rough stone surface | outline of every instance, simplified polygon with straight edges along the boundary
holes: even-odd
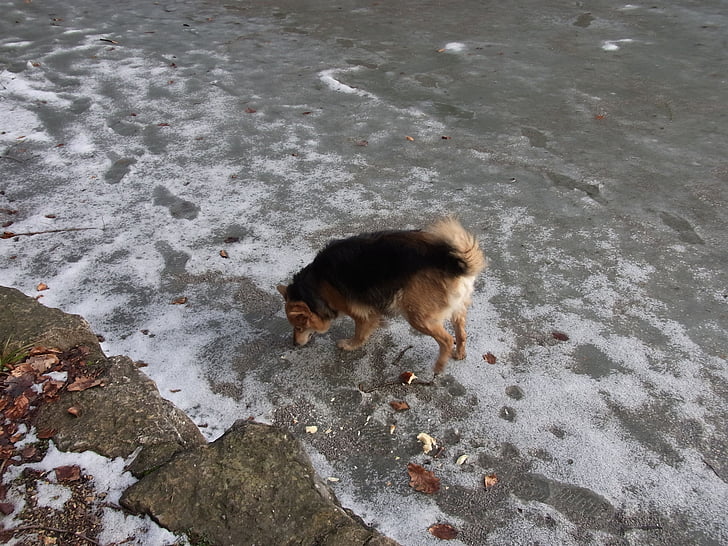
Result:
[[[281,429],[251,422],[237,422],[223,437],[208,445],[196,426],[183,412],[161,397],[153,381],[147,377],[125,356],[106,358],[84,318],[46,307],[16,290],[0,286],[0,342],[12,341],[69,349],[78,345],[87,345],[95,356],[93,366],[101,366],[104,386],[71,393],[65,392],[58,401],[41,407],[36,422],[38,428],[56,430],[53,440],[62,451],[92,450],[108,457],[127,457],[141,448],[128,469],[141,480],[124,493],[121,504],[134,512],[147,514],[172,531],[185,533],[208,544],[317,544],[329,546],[357,545],[386,546],[397,544],[364,525],[357,517],[341,508],[330,490],[316,475],[307,456],[297,441]],[[79,417],[71,416],[67,410],[71,405],[81,409]]]
[[[375,535],[338,506],[328,487],[317,478],[307,456],[295,439],[280,428],[239,420],[226,434],[206,447],[179,454],[168,464],[145,477],[127,490],[121,500],[123,506],[135,512],[148,514],[166,528],[181,532],[193,529],[198,538],[223,545],[258,544],[321,544],[332,545],[370,544]],[[377,536],[378,544],[395,544]]]
[[[204,445],[206,441],[194,423],[180,410],[159,395],[156,384],[141,372],[129,358],[122,356],[109,358],[107,370],[102,376],[104,387],[66,394],[58,403],[41,406],[36,422],[38,428],[58,430],[52,438],[59,448],[65,451],[80,451],[91,450],[108,457],[129,457],[137,448],[142,448],[129,470],[139,476],[169,459],[175,453],[183,449]],[[81,409],[79,417],[71,416],[67,410],[71,406]]]
[[[98,340],[86,320],[79,316],[65,313],[58,309],[45,307],[36,300],[27,296],[18,290],[0,286],[0,339],[7,340],[23,344],[32,343],[67,350],[78,345],[84,345],[91,350],[91,359],[103,356]]]

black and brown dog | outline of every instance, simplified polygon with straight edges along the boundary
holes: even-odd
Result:
[[[277,287],[284,298],[287,318],[294,328],[294,341],[297,346],[306,344],[314,332],[326,333],[333,320],[342,313],[350,316],[356,325],[353,338],[340,340],[337,345],[344,350],[352,350],[361,346],[379,325],[384,315],[402,314],[415,329],[434,338],[439,345],[439,355],[434,367],[435,374],[441,373],[450,357],[465,359],[465,325],[467,309],[470,304],[475,280],[487,263],[475,237],[469,233],[454,218],[446,218],[423,230],[373,232],[331,242],[315,257],[314,261],[295,275],[290,285]],[[453,338],[442,325],[449,318],[455,330],[455,347],[453,351]]]

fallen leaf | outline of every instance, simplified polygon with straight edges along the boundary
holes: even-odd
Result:
[[[443,135],[441,138],[443,140],[449,140],[453,137]]]
[[[157,126],[162,127],[169,127],[170,125],[169,123],[161,122],[163,123],[158,123]]]
[[[235,243],[239,242],[239,237],[235,237],[231,236],[232,237],[227,237],[224,239],[224,243],[228,244]]]
[[[70,384],[67,388],[68,391],[73,392],[85,391],[86,390],[93,387],[102,385],[102,380],[89,376],[82,376],[77,378],[76,378],[74,382]]]
[[[464,455],[459,456],[455,463],[458,465],[462,465],[467,461],[469,457],[467,454],[462,454]]]
[[[497,360],[495,356],[490,352],[483,355],[483,359],[488,363],[491,364],[495,364]]]
[[[1,513],[6,516],[12,514],[15,508],[13,504],[2,502],[4,503],[0,503],[0,513]]]
[[[414,463],[409,463],[407,467],[407,471],[410,477],[409,485],[417,491],[429,494],[436,493],[440,488],[440,480],[435,476],[433,472],[427,470],[423,467]]]
[[[37,438],[42,439],[49,439],[53,437],[58,432],[57,429],[51,428],[45,428],[43,429],[39,429],[36,434]]]
[[[417,439],[423,444],[422,449],[425,454],[429,454],[435,446],[437,448],[437,442],[435,438],[426,433],[421,433],[417,435]]]
[[[305,432],[310,434],[314,434],[318,431],[318,427],[316,426],[306,426],[305,428]]]
[[[80,408],[74,406],[67,408],[67,412],[72,415],[76,417],[80,417],[81,413],[81,412]]]
[[[77,465],[68,465],[66,466],[62,466],[55,469],[55,473],[56,479],[60,482],[69,482],[78,481],[81,476],[81,468]]]
[[[356,146],[364,147],[368,146],[368,141],[366,140],[359,140],[354,142]]]
[[[445,540],[450,540],[454,539],[458,536],[458,532],[455,528],[448,524],[436,524],[428,527],[428,532],[437,538]]]
[[[413,372],[406,371],[408,372],[403,372],[399,377],[400,382],[408,385],[412,383],[417,377]]]
[[[220,250],[219,255],[223,258],[229,258],[229,257],[228,253],[224,250]]]
[[[257,112],[257,110],[249,107],[248,106],[245,110],[245,113],[252,114]]]
[[[187,303],[188,299],[187,297],[183,296],[182,296],[175,299],[171,302],[171,304],[176,305],[182,305]]]
[[[59,362],[57,355],[50,353],[52,354],[38,355],[32,356],[25,362],[36,372],[41,374],[46,372],[53,366]]]
[[[558,331],[553,331],[552,334],[553,338],[558,340],[561,341],[568,341],[570,337],[566,334],[562,332]]]
[[[12,407],[5,409],[5,417],[10,420],[16,420],[26,415],[29,409],[30,403],[28,397],[24,394],[22,394],[15,399]]]
[[[49,289],[49,286],[46,284],[41,282],[36,286],[36,290],[39,291],[44,291]]]
[[[413,142],[415,140],[414,138],[410,136],[406,136],[405,138],[409,141]]]
[[[12,232],[6,231],[1,234],[0,237],[0,238],[4,239],[8,239],[16,236],[16,234]]]
[[[389,403],[392,408],[396,411],[404,411],[410,409],[410,407],[407,402],[395,400]]]
[[[484,478],[484,484],[486,489],[490,488],[494,486],[498,483],[498,478],[496,474],[489,474],[491,475],[486,475]]]

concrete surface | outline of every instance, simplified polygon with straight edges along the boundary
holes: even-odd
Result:
[[[726,121],[728,13],[723,2],[664,2],[651,4],[524,2],[256,2],[66,3],[3,1],[0,29],[0,223],[15,234],[63,230],[1,239],[2,283],[42,296],[45,303],[84,316],[105,339],[103,350],[143,360],[162,391],[214,438],[240,417],[285,424],[306,442],[318,474],[330,477],[341,503],[402,544],[433,544],[428,526],[447,522],[461,531],[454,544],[720,544],[728,542],[726,313],[728,304],[726,214],[728,173]],[[469,356],[433,385],[389,386],[406,369],[428,380],[436,347],[396,319],[358,352],[342,355],[333,342],[352,326],[344,321],[308,347],[294,351],[275,286],[308,262],[327,239],[382,227],[417,227],[444,213],[454,213],[479,236],[492,265],[478,283],[469,322]],[[440,492],[429,497],[408,487],[407,462],[426,464],[443,481]],[[416,434],[427,431],[445,448],[435,459],[422,453]],[[405,399],[412,409],[395,414],[388,402]],[[498,484],[486,490],[482,476],[497,474]]]

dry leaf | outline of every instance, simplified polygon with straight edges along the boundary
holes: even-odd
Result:
[[[562,341],[567,341],[569,340],[569,336],[563,332],[555,331],[553,332],[552,333],[552,337],[557,340]]]
[[[43,429],[39,429],[36,434],[37,438],[42,439],[49,439],[53,437],[58,432],[57,429],[51,428],[45,428]]]
[[[42,355],[31,356],[25,363],[29,364],[34,371],[40,374],[44,373],[50,369],[53,366],[59,362],[59,358],[54,354],[46,354]]]
[[[77,465],[70,465],[66,466],[62,466],[55,469],[56,479],[60,482],[69,482],[78,481],[81,476],[81,468]]]
[[[445,540],[450,540],[454,539],[458,536],[458,532],[455,528],[448,524],[436,524],[428,527],[428,532],[437,538]]]
[[[229,258],[229,257],[228,253],[224,250],[220,250],[219,255],[223,258]]]
[[[456,464],[458,465],[462,465],[467,461],[469,457],[467,454],[463,454],[456,460]]]
[[[175,299],[171,302],[171,304],[176,305],[182,305],[187,303],[188,299],[186,296],[182,296]]]
[[[404,411],[410,409],[410,407],[407,402],[395,400],[389,403],[392,408],[396,411]]]
[[[83,376],[76,378],[74,382],[70,384],[67,388],[68,391],[73,392],[84,391],[88,389],[93,387],[102,385],[102,381],[93,377],[89,376]]]
[[[245,109],[245,113],[252,114],[258,112],[255,109],[248,107]]]
[[[486,489],[490,488],[494,486],[498,483],[498,478],[496,474],[489,474],[491,475],[486,475],[484,478],[484,484],[486,488]]]
[[[423,467],[414,463],[409,463],[407,467],[407,471],[410,477],[409,485],[417,491],[429,494],[436,493],[440,488],[440,480],[435,476],[433,472],[427,470]]]
[[[44,291],[49,289],[49,286],[46,284],[41,282],[36,286],[36,290],[39,291]]]
[[[10,420],[16,420],[26,415],[28,411],[30,404],[29,400],[25,394],[22,394],[15,399],[13,406],[5,410],[5,417]]]
[[[497,360],[495,356],[491,353],[490,352],[483,355],[483,359],[488,363],[491,364],[495,364]]]
[[[305,428],[305,432],[310,434],[314,434],[318,431],[318,427],[316,426],[306,426]]]
[[[405,138],[409,141],[413,141],[415,140],[414,138],[410,136],[406,136]]]
[[[67,412],[72,415],[76,417],[80,417],[81,413],[81,412],[80,408],[74,406],[67,408]]]
[[[423,452],[427,454],[431,452],[434,447],[437,447],[437,442],[435,438],[426,433],[419,433],[416,439],[423,443]]]
[[[399,377],[400,382],[408,385],[412,383],[417,377],[413,372],[406,371],[408,372],[403,372]]]

